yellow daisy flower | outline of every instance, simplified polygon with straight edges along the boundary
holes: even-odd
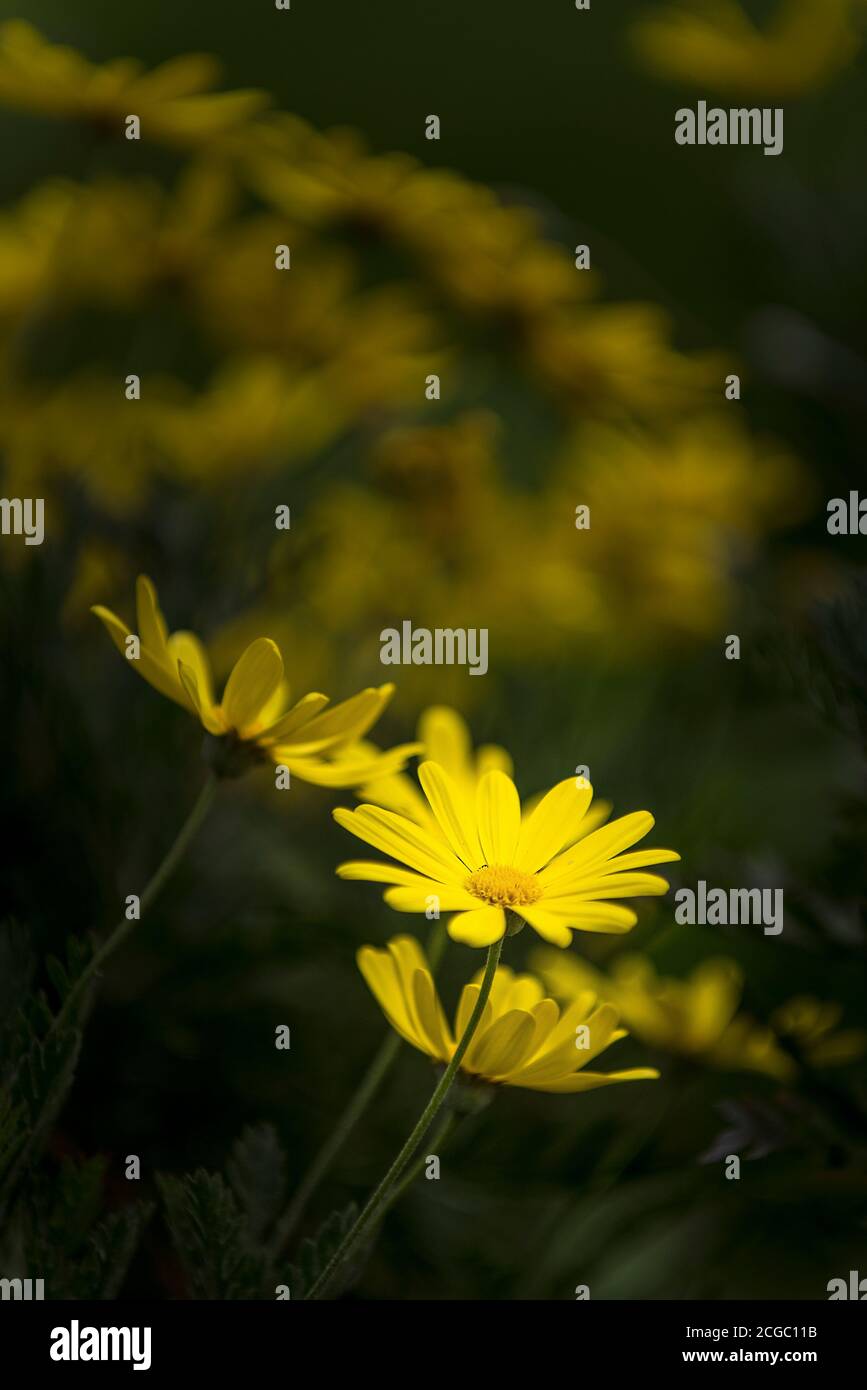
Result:
[[[291,775],[318,785],[340,787],[355,785],[367,778],[394,773],[417,748],[415,744],[401,745],[383,754],[373,748],[359,754],[356,742],[380,716],[394,691],[394,685],[368,688],[323,713],[329,697],[311,692],[290,707],[281,654],[274,641],[262,637],[249,645],[231,671],[220,702],[215,701],[209,659],[199,639],[188,630],[169,633],[151,579],[141,575],[137,582],[138,657],[132,659],[139,674],[158,691],[197,716],[207,733],[226,742],[217,765],[225,774],[241,770],[250,760],[268,760],[288,768]],[[128,657],[133,632],[112,612],[99,604],[93,607],[121,654]]]
[[[626,1035],[611,1004],[598,1005],[592,992],[585,992],[562,1012],[554,1000],[545,997],[542,984],[533,976],[515,974],[509,967],[499,966],[485,1010],[460,1067],[460,1072],[477,1081],[556,1093],[579,1092],[628,1081],[657,1078],[660,1072],[650,1067],[607,1073],[588,1071],[584,1068],[611,1044]],[[363,946],[356,955],[360,971],[392,1027],[412,1046],[447,1066],[471,1016],[480,988],[478,979],[463,988],[452,1031],[448,1026],[423,949],[413,937],[397,936],[383,950]]]
[[[649,959],[630,955],[617,959],[609,976],[574,958],[563,959],[559,952],[538,952],[532,962],[556,997],[567,1000],[590,989],[614,1005],[635,1035],[650,1046],[725,1066],[733,1064],[766,1071],[767,1053],[774,1040],[767,1032],[762,1036],[741,1018],[735,1020],[742,992],[743,976],[735,962],[727,959],[712,959],[702,962],[687,979],[658,978]]]
[[[211,92],[219,70],[214,58],[199,53],[173,58],[147,73],[136,59],[123,58],[97,66],[71,48],[49,42],[34,26],[18,18],[0,25],[0,105],[60,117],[78,117],[101,129],[121,133],[128,114],[140,118],[142,137],[184,146],[197,145],[234,131],[268,103],[265,94],[255,91]]]
[[[607,899],[665,893],[669,885],[661,877],[637,871],[648,865],[679,859],[675,851],[655,850],[621,853],[646,835],[655,822],[647,811],[620,818],[576,842],[577,829],[591,804],[592,789],[585,779],[568,778],[557,785],[523,813],[517,788],[508,774],[496,769],[484,773],[469,793],[438,762],[425,761],[417,771],[435,825],[420,825],[403,814],[370,804],[333,811],[337,822],[360,838],[399,862],[347,862],[336,870],[342,878],[389,883],[384,900],[399,912],[427,912],[433,901],[438,909],[457,912],[447,925],[451,938],[475,946],[488,946],[506,934],[508,911],[534,928],[547,942],[568,947],[573,929],[618,933],[628,931],[637,919],[634,911]]]
[[[705,959],[684,979],[658,977],[649,959],[630,955],[618,958],[607,977],[587,964],[553,951],[538,951],[532,962],[555,997],[567,1001],[589,990],[613,1004],[629,1028],[645,1044],[722,1069],[755,1071],[782,1081],[792,1080],[798,1071],[794,1059],[779,1043],[786,1037],[812,1066],[839,1065],[860,1056],[867,1045],[867,1035],[858,1030],[833,1031],[842,1013],[838,1006],[806,998],[792,999],[774,1012],[770,1028],[739,1012],[743,989],[743,972],[734,960],[722,958]]]
[[[486,772],[496,770],[513,777],[513,761],[506,748],[493,744],[482,745],[474,749],[470,729],[462,715],[451,706],[437,705],[424,710],[419,719],[417,737],[425,758],[439,764],[453,779],[465,797],[474,800],[479,782]],[[357,791],[358,800],[399,812],[437,835],[438,823],[416,780],[405,771],[369,782]],[[589,834],[607,819],[611,811],[611,803],[596,799],[575,828],[575,842]],[[541,798],[541,794],[526,803],[525,810],[528,814]]]

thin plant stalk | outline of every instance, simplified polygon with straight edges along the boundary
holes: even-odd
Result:
[[[142,914],[153,904],[175,870],[204,821],[213,803],[217,784],[217,776],[210,772],[193,807],[163,859],[140,895],[140,910]],[[136,925],[137,919],[129,919],[124,915],[98,947],[82,973],[77,979],[50,1027],[48,1036],[61,1031],[72,1019],[79,1002],[95,982],[106,963],[123,944]]]
[[[313,1301],[322,1297],[339,1267],[353,1251],[369,1228],[383,1213],[393,1189],[403,1176],[422,1140],[446,1099],[471,1040],[480,1022],[492,988],[503,945],[502,938],[489,947],[482,984],[469,1020],[454,1054],[417,1123],[382,1180],[371,1196],[355,1222],[305,1297]]]
[[[402,1038],[390,1029],[331,1133],[314,1157],[284,1213],[275,1225],[270,1242],[273,1255],[276,1259],[289,1243],[296,1231],[312,1196],[326,1175],[386,1078],[402,1047]],[[439,921],[430,936],[427,953],[432,974],[439,965],[447,940],[444,924]]]
[[[390,1210],[414,1183],[426,1166],[429,1155],[422,1152],[408,1170],[403,1178],[392,1191],[385,1204],[384,1211]],[[429,1148],[432,1154],[436,1154],[444,1145],[456,1127],[459,1117],[454,1110],[448,1110],[429,1142],[424,1148]]]

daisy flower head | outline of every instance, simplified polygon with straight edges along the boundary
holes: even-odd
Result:
[[[263,637],[252,642],[234,665],[219,701],[215,700],[213,680],[207,652],[196,635],[188,631],[169,632],[151,580],[141,575],[137,582],[137,635],[109,609],[99,605],[91,609],[103,623],[117,648],[151,686],[195,716],[211,738],[211,761],[222,776],[238,775],[254,762],[269,762],[287,768],[292,776],[317,785],[339,787],[353,786],[368,778],[392,775],[418,749],[416,744],[401,745],[384,753],[369,746],[360,752],[358,744],[383,711],[395,689],[391,684],[368,688],[328,710],[329,697],[313,691],[291,704],[281,653],[274,641]]]
[[[470,794],[438,762],[426,761],[417,770],[433,821],[423,825],[398,812],[370,804],[333,811],[338,823],[362,840],[392,857],[393,862],[352,861],[337,867],[340,877],[386,883],[385,901],[397,911],[429,913],[431,908],[454,913],[447,930],[453,940],[484,948],[529,923],[549,944],[569,946],[573,929],[622,934],[638,920],[634,911],[613,899],[665,893],[669,885],[662,877],[642,871],[648,866],[679,859],[677,852],[661,849],[624,853],[652,829],[654,818],[644,810],[620,818],[579,839],[580,825],[590,808],[594,791],[584,777],[565,779],[523,810],[515,783],[505,772],[494,769],[483,774]]]
[[[659,1078],[656,1068],[640,1068],[604,1073],[586,1069],[612,1043],[626,1036],[613,1005],[598,1002],[588,990],[562,1010],[555,1001],[546,997],[541,982],[531,975],[516,974],[507,966],[499,966],[479,1025],[460,1064],[460,1072],[471,1081],[559,1093],[576,1093],[628,1081]],[[478,978],[463,987],[452,1029],[446,1019],[424,952],[414,937],[397,936],[382,950],[367,946],[356,954],[360,971],[392,1027],[414,1047],[445,1066],[451,1061],[481,991]]]

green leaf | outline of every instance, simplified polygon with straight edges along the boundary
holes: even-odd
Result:
[[[114,1297],[122,1283],[144,1227],[153,1210],[152,1204],[137,1203],[103,1216],[106,1159],[99,1157],[80,1161],[64,1160],[59,1167],[30,1178],[15,1211],[21,1232],[21,1264],[28,1275],[45,1279],[46,1296],[53,1299],[105,1299]]]
[[[5,1208],[64,1103],[75,1074],[82,1041],[80,1031],[73,1026],[56,1027],[56,1018],[42,990],[27,992],[33,971],[27,932],[12,921],[0,924],[0,1039],[5,1065],[0,1101],[0,1213]],[[93,948],[90,940],[71,936],[67,942],[65,963],[52,956],[46,962],[46,971],[58,997],[58,1008],[63,1005],[92,957]]]
[[[157,1180],[164,1204],[167,1222],[177,1254],[184,1268],[191,1297],[199,1299],[252,1299],[266,1296],[266,1264],[263,1258],[251,1250],[244,1215],[231,1189],[221,1176],[200,1169],[191,1175],[178,1178],[162,1175]]]
[[[357,1219],[359,1212],[357,1204],[353,1202],[343,1209],[336,1210],[327,1217],[313,1238],[305,1238],[300,1245],[296,1263],[289,1267],[288,1285],[293,1299],[303,1298],[326,1267],[332,1256]],[[375,1232],[364,1238],[359,1246],[336,1273],[329,1289],[330,1297],[336,1297],[350,1288],[360,1275],[373,1244]]]
[[[109,1300],[116,1297],[140,1242],[142,1232],[149,1221],[155,1208],[153,1203],[136,1203],[120,1211],[111,1213],[96,1226],[89,1235],[87,1254],[76,1272],[75,1298]]]
[[[0,1212],[8,1201],[18,1181],[37,1150],[41,1140],[54,1121],[72,1084],[81,1046],[81,1033],[76,1029],[64,1030],[41,1041],[33,1037],[6,1089],[0,1109]]]
[[[261,1242],[284,1206],[287,1194],[287,1165],[285,1153],[274,1128],[268,1124],[246,1127],[235,1145],[227,1165],[228,1179],[246,1217],[247,1232],[251,1243]]]

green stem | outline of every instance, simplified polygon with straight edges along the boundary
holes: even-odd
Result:
[[[352,1252],[371,1225],[382,1213],[393,1188],[402,1177],[416,1150],[444,1102],[475,1032],[481,1020],[493,984],[503,945],[502,938],[489,947],[482,984],[469,1020],[454,1054],[417,1123],[384,1177],[369,1199],[356,1221],[306,1295],[306,1299],[314,1300],[322,1297],[338,1268]]]
[[[362,1080],[328,1138],[316,1154],[285,1212],[274,1228],[271,1240],[271,1248],[276,1258],[288,1244],[298,1227],[310,1198],[321,1182],[375,1095],[391,1068],[402,1046],[402,1038],[391,1030],[384,1039]]]
[[[276,1259],[289,1243],[296,1231],[310,1199],[327,1173],[387,1076],[401,1048],[402,1041],[399,1035],[390,1030],[374,1057],[368,1069],[331,1134],[316,1154],[284,1213],[275,1224],[270,1241],[272,1256]],[[438,921],[429,938],[427,954],[432,974],[436,974],[447,940],[444,923]]]
[[[398,1183],[389,1195],[384,1206],[384,1212],[390,1210],[413,1184],[426,1166],[429,1155],[422,1152],[413,1164],[409,1168],[402,1180]],[[423,1148],[430,1150],[431,1155],[436,1155],[450,1135],[457,1123],[458,1117],[453,1110],[448,1110],[430,1140]]]
[[[201,826],[214,800],[217,782],[216,776],[210,772],[192,809],[167,853],[140,895],[140,913],[144,913],[155,900],[179,863]],[[86,968],[78,978],[51,1025],[47,1037],[59,1032],[70,1020],[81,998],[95,981],[105,964],[124,942],[135,926],[137,919],[129,919],[124,915],[94,953]]]

